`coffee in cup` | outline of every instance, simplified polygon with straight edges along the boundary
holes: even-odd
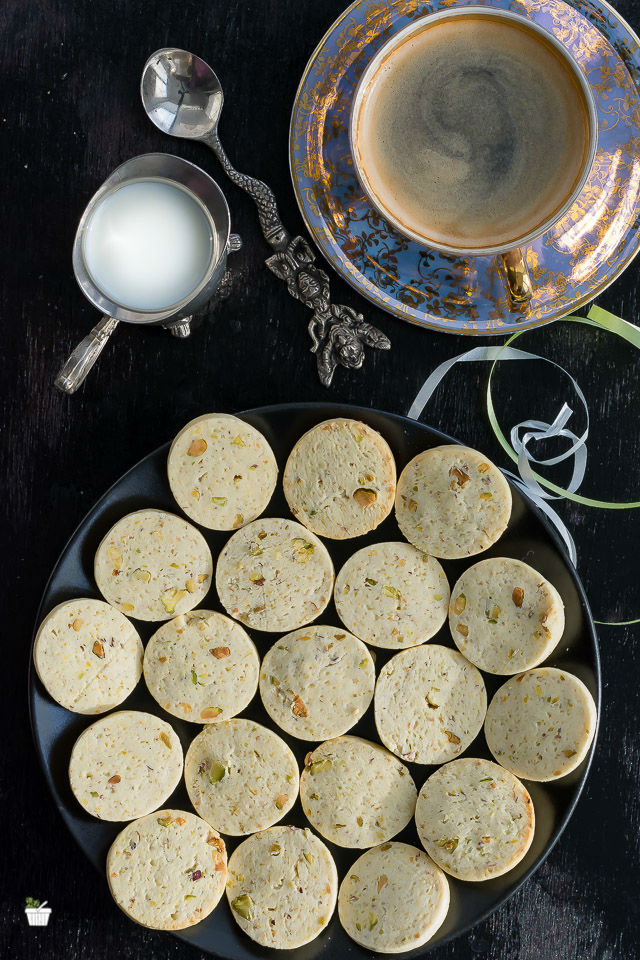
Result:
[[[528,20],[509,11],[466,6],[428,16],[401,31],[378,52],[364,74],[354,98],[350,130],[354,162],[360,181],[373,204],[403,235],[445,252],[482,255],[512,251],[543,233],[564,214],[581,189],[592,163],[596,144],[595,106],[584,74],[556,38]]]

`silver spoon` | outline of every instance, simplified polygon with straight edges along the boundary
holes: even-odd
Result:
[[[263,235],[276,252],[265,261],[269,269],[286,282],[289,293],[314,312],[308,326],[312,344],[311,351],[316,353],[319,377],[324,386],[329,386],[337,365],[355,369],[362,367],[366,346],[382,349],[390,349],[390,341],[380,330],[365,322],[362,315],[349,307],[330,304],[329,277],[314,264],[315,256],[307,241],[301,236],[292,238],[280,219],[274,194],[265,183],[240,173],[231,164],[219,140],[217,128],[224,100],[221,84],[211,67],[199,57],[181,49],[165,48],[153,53],[144,66],[141,82],[141,96],[146,113],[159,130],[174,137],[201,141],[213,150],[229,178],[252,197],[256,205]]]

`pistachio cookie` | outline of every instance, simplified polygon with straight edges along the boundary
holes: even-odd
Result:
[[[315,625],[306,627],[285,636],[276,642],[265,655],[260,672],[260,692],[265,708],[274,722],[288,733],[301,739],[319,741],[344,734],[362,717],[372,700],[375,686],[375,669],[371,655],[361,640],[339,628]]]
[[[449,621],[452,635],[458,649],[479,668],[493,674],[514,674],[537,665],[549,656],[560,640],[564,629],[564,606],[558,591],[537,571],[521,561],[509,558],[491,558],[477,563],[466,570],[454,587],[449,610]]]
[[[399,478],[396,499],[396,518],[403,535],[417,548],[433,556],[448,559],[464,558],[484,551],[497,541],[507,527],[511,512],[512,501],[510,488],[502,473],[482,453],[463,446],[452,444],[433,448],[420,453],[406,465]]]
[[[280,949],[295,949],[315,939],[328,924],[335,909],[338,884],[336,865],[328,849],[310,830],[289,826],[276,826],[258,833],[241,842],[230,857],[227,895],[233,917],[244,932],[260,945]]]
[[[179,737],[168,723],[153,715],[137,711],[119,711],[100,719],[84,730],[73,747],[69,767],[69,777],[71,788],[77,800],[88,813],[100,819],[112,821],[129,820],[143,816],[163,804],[173,792],[181,778],[183,766],[183,753]]]
[[[403,760],[424,764],[440,764],[452,759],[466,750],[482,728],[487,706],[486,690],[481,673],[457,651],[434,643],[403,650],[391,658],[380,671],[374,696],[376,726],[382,743]]]
[[[337,612],[344,625],[369,645],[392,649],[401,649],[421,644],[435,635],[446,620],[449,597],[449,585],[443,569],[436,559],[403,542],[374,543],[359,550],[347,560],[336,578],[334,595]]]
[[[191,421],[178,433],[171,446],[168,459],[168,479],[173,494],[179,506],[192,520],[205,527],[217,530],[229,530],[236,529],[257,518],[266,508],[276,485],[278,469],[274,454],[263,435],[251,425],[234,416],[226,414],[206,414]]]
[[[174,515],[157,509],[145,509],[126,515],[113,526],[99,545],[95,558],[94,572],[97,585],[104,597],[120,611],[137,619],[148,621],[160,621],[190,610],[199,604],[210,588],[213,569],[211,553],[205,539],[194,526]]]
[[[284,817],[294,804],[299,791],[299,773],[296,759],[289,747],[277,734],[263,726],[246,719],[234,719],[208,726],[191,743],[185,758],[185,780],[190,799],[197,812],[219,832],[230,835],[245,835],[265,829]]]
[[[139,681],[142,670],[143,646],[137,631],[125,616],[105,602],[87,598],[80,598],[57,605],[47,616],[39,627],[34,644],[34,663],[38,676],[52,698],[66,709],[82,714],[102,714],[118,705],[129,696]]]
[[[449,905],[449,886],[445,874],[421,849],[401,842],[392,842],[369,849],[354,862],[340,885],[338,904],[340,921],[347,934],[355,941],[367,949],[380,953],[401,953],[422,946],[431,939],[446,918]]]
[[[517,776],[531,781],[550,781],[567,775],[583,761],[593,740],[597,724],[597,712],[593,698],[584,683],[567,671],[548,667],[531,670],[510,679],[496,692],[487,711],[485,726],[486,741],[490,751],[498,762]]]
[[[396,470],[393,455],[387,443],[379,433],[360,421],[338,418],[317,424],[300,438],[293,448],[286,463],[283,479],[284,493],[293,515],[311,531],[331,539],[345,539],[360,536],[376,528],[389,514],[393,506],[396,483]]]
[[[333,564],[325,546],[315,535],[294,521],[277,518],[255,520],[231,536],[219,556],[216,572],[216,584],[221,603],[231,616],[252,628],[269,632],[287,632],[316,619],[325,608],[331,598],[334,576]]]
[[[259,668],[259,656],[254,643],[240,625],[222,614],[207,610],[196,610],[177,617],[162,626],[151,637],[146,648],[144,660],[144,674],[149,691],[162,708],[177,717],[199,723],[213,723],[228,719],[245,709],[257,691]]]
[[[391,839],[409,823],[414,813],[417,794],[414,782],[407,768],[381,745],[353,736],[344,736],[323,743],[307,756],[300,784],[300,793],[303,810],[312,825],[324,837],[342,847],[366,848]]]
[[[515,867],[528,851],[534,836],[535,818],[532,800],[524,786],[516,777],[499,765],[483,759],[461,758],[439,768],[425,782],[419,794],[416,809],[416,825],[421,842],[431,857],[448,874],[465,881],[483,881],[502,875]]]
[[[227,879],[227,857],[224,843],[208,823],[190,812],[165,808],[128,824],[116,837],[107,855],[107,877],[111,894],[119,907],[134,921],[152,929],[171,930],[183,929],[198,923],[210,914],[222,897]]]

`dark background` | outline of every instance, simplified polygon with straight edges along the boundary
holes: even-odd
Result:
[[[31,741],[26,694],[30,640],[39,597],[60,549],[88,508],[132,463],[168,439],[189,419],[206,410],[235,410],[279,401],[340,400],[405,413],[419,386],[437,363],[486,340],[439,335],[410,326],[371,307],[331,271],[333,299],[361,309],[392,338],[392,353],[369,355],[362,372],[337,371],[331,391],[320,387],[306,337],[307,312],[262,265],[267,253],[250,200],[228,183],[205,148],[165,138],[144,118],[138,95],[139,72],[149,52],[168,43],[194,50],[215,66],[226,93],[220,138],[237,166],[266,180],[276,192],[284,220],[292,232],[304,232],[289,180],[287,142],[290,110],[301,73],[315,45],[342,9],[345,0],[253,0],[92,2],[4,0],[0,5],[1,260],[2,348],[2,575],[0,795],[2,806],[0,957],[49,960],[148,956],[151,960],[195,960],[199,952],[171,937],[136,928],[113,905],[105,883],[72,842],[49,796]],[[84,387],[71,399],[56,393],[51,382],[62,361],[98,318],[72,279],[70,252],[77,222],[89,197],[117,164],[136,154],[156,150],[176,153],[205,167],[221,183],[245,249],[233,258],[234,290],[188,341],[178,341],[164,331],[121,326]],[[640,879],[639,796],[640,760],[637,627],[601,627],[604,711],[589,783],[567,831],[544,865],[511,901],[470,935],[433,953],[434,960],[482,957],[491,960],[627,960],[638,957]],[[629,500],[640,497],[638,355],[623,342],[581,326],[560,323],[529,334],[517,344],[566,365],[585,391],[592,416],[589,463],[583,493],[606,499]],[[640,517],[635,511],[600,511],[562,503],[558,509],[576,536],[581,574],[598,620],[640,617],[638,546]],[[487,365],[462,365],[447,377],[423,419],[508,465],[489,428],[484,403]],[[529,416],[551,421],[564,400],[573,401],[569,382],[543,364],[503,364],[496,379],[495,404],[504,428]],[[636,294],[640,260],[597,302],[636,324],[640,319]],[[49,900],[54,913],[47,929],[28,928],[22,911],[26,895]],[[640,5],[624,0],[618,10],[638,29]]]

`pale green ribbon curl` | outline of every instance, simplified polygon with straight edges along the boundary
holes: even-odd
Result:
[[[551,520],[565,543],[572,563],[576,566],[577,558],[575,545],[567,526],[546,501],[565,498],[588,507],[611,510],[626,510],[640,508],[640,501],[618,502],[599,500],[583,496],[577,492],[585,475],[587,458],[586,442],[589,431],[589,412],[585,397],[577,382],[562,366],[544,357],[511,347],[512,342],[528,331],[522,330],[513,333],[501,347],[478,347],[450,359],[439,365],[425,381],[408,411],[409,418],[418,419],[436,388],[451,368],[459,362],[492,361],[487,385],[486,402],[489,422],[501,446],[507,455],[518,467],[519,476],[507,471],[512,480]],[[534,420],[523,421],[511,429],[509,443],[498,422],[493,402],[491,386],[496,366],[501,360],[542,360],[554,366],[569,378],[584,409],[587,425],[582,435],[578,436],[566,426],[573,412],[565,402],[552,424]],[[599,307],[593,306],[586,317],[568,316],[557,322],[570,322],[596,327],[621,337],[640,350],[640,328],[619,318]],[[556,485],[533,470],[532,463],[550,467],[571,457],[574,459],[572,476],[566,488]],[[532,441],[562,437],[571,441],[571,445],[556,457],[540,460],[533,456],[527,447]],[[600,624],[622,626],[640,623],[640,619],[619,622],[594,621]]]

